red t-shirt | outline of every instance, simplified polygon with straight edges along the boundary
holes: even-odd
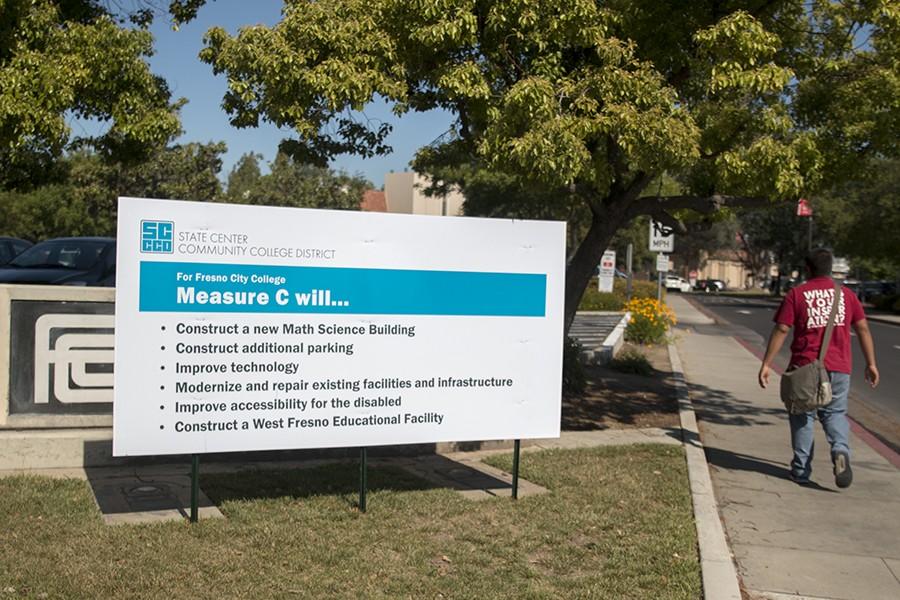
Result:
[[[799,367],[814,361],[817,357],[823,339],[834,297],[834,289],[833,280],[828,276],[815,278],[789,291],[775,315],[774,322],[795,328],[791,349],[792,354],[790,367]],[[831,340],[825,359],[825,366],[827,370],[851,374],[852,359],[851,350],[850,325],[866,318],[860,302],[852,291],[842,286],[841,302],[839,303]]]

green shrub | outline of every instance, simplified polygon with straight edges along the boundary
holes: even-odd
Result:
[[[657,281],[633,280],[632,285],[632,298],[647,298],[656,299],[657,295]],[[614,286],[614,293],[619,294],[621,298],[625,299],[627,283],[625,279],[616,279]],[[663,298],[665,298],[666,292],[663,288]]]
[[[600,292],[595,288],[588,288],[585,292],[579,305],[579,310],[596,311],[622,311],[624,304],[624,299],[614,293]]]
[[[575,339],[567,336],[564,343],[563,382],[563,391],[568,394],[580,394],[584,392],[587,384],[584,369],[580,360],[580,356],[583,348]]]
[[[579,304],[578,310],[601,311],[622,311],[627,298],[627,283],[625,279],[619,278],[615,279],[612,293],[598,291],[597,279],[593,278],[588,286]],[[632,298],[645,298],[656,299],[657,293],[657,283],[653,281],[634,280],[632,287]],[[662,296],[665,297],[665,289]]]
[[[871,302],[876,309],[888,311],[895,310],[895,307],[900,299],[900,295],[894,294],[889,295],[879,295],[871,297]]]
[[[655,371],[645,354],[635,349],[623,350],[610,364],[611,368],[619,372],[644,376],[650,376]]]

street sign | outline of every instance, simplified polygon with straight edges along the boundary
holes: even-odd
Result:
[[[612,292],[614,283],[615,271],[615,262],[616,252],[607,249],[602,256],[599,269],[598,288],[599,292]]]
[[[849,263],[847,259],[842,257],[834,257],[833,260],[832,272],[835,274],[847,275],[850,271],[850,267]]]
[[[669,268],[669,262],[668,255],[661,253],[657,255],[656,270],[659,272],[668,272]]]
[[[796,214],[797,216],[806,217],[813,217],[813,211],[807,199],[803,198],[800,198],[797,203]]]
[[[674,251],[674,234],[670,232],[670,228],[665,227],[660,223],[652,220],[650,221],[649,250],[652,252],[657,252],[670,253]]]

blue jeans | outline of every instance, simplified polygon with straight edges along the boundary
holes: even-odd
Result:
[[[811,473],[814,450],[814,428],[816,416],[820,420],[831,448],[832,459],[837,451],[849,453],[849,423],[847,418],[848,398],[850,383],[850,374],[831,371],[829,373],[832,386],[832,402],[824,407],[807,413],[789,415],[793,453],[791,464],[791,473],[795,479],[808,479]]]

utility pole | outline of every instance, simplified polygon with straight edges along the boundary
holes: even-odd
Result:
[[[626,284],[626,300],[629,301],[631,300],[633,284],[633,244],[628,242],[626,253],[626,273],[627,277]]]
[[[813,211],[808,200],[804,198],[800,198],[797,203],[796,214],[799,217],[808,217],[808,229],[807,252],[811,252],[812,248],[813,220]]]
[[[808,253],[810,253],[812,249],[813,227],[813,216],[811,211],[808,218]]]

